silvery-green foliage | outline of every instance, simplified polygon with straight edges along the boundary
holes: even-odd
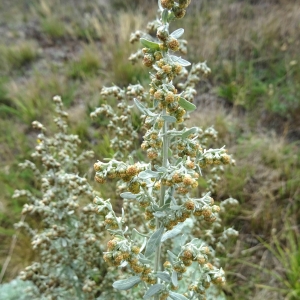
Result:
[[[107,272],[101,256],[103,240],[103,227],[96,217],[90,202],[96,194],[88,183],[86,178],[79,175],[79,165],[85,160],[92,157],[93,153],[89,150],[78,154],[78,145],[80,141],[77,135],[68,134],[67,114],[63,109],[61,98],[57,96],[54,98],[57,116],[54,120],[59,130],[52,136],[47,136],[46,129],[42,124],[37,121],[33,122],[33,127],[40,131],[34,153],[32,154],[33,162],[29,161],[20,164],[20,168],[28,168],[32,170],[36,184],[36,194],[26,190],[16,190],[13,197],[27,197],[28,203],[23,206],[22,214],[26,215],[28,223],[22,222],[16,224],[16,228],[22,228],[31,236],[33,249],[37,252],[38,260],[27,267],[20,274],[20,279],[32,282],[32,288],[26,289],[32,299],[93,299],[101,294],[98,283],[106,282],[104,278]],[[31,228],[30,223],[32,218],[42,221],[38,228]]]
[[[185,69],[190,63],[174,53],[187,44],[179,39],[185,31],[181,28],[169,33],[169,23],[184,16],[190,0],[160,0],[157,21],[148,24],[148,33],[137,32],[131,36],[131,43],[139,39],[144,48],[130,58],[133,62],[138,58],[143,58],[143,64],[150,69],[150,92],[143,92],[134,99],[134,104],[140,112],[145,131],[141,148],[146,152],[147,160],[135,162],[133,158],[124,156],[122,161],[116,157],[106,162],[97,161],[94,165],[96,181],[103,184],[109,180],[118,179],[116,201],[123,199],[124,209],[120,212],[115,211],[110,201],[96,196],[94,200],[95,210],[106,225],[106,229],[113,237],[107,244],[107,250],[104,254],[104,260],[110,265],[125,271],[123,277],[113,283],[113,287],[120,291],[130,290],[132,299],[138,297],[160,299],[206,299],[206,295],[212,295],[211,284],[222,286],[225,282],[225,275],[216,256],[216,251],[223,250],[225,241],[238,234],[235,230],[223,228],[220,218],[220,214],[225,205],[221,207],[215,204],[210,191],[201,191],[199,196],[195,196],[199,177],[204,169],[214,169],[213,174],[217,172],[221,165],[234,164],[233,160],[224,147],[216,149],[207,148],[207,139],[217,137],[214,128],[203,130],[197,127],[187,128],[184,123],[196,106],[192,103],[196,92],[195,85],[199,79],[199,74],[207,75],[210,71],[204,62],[194,65],[189,72]],[[219,178],[214,175],[207,184],[212,191]],[[115,96],[123,101],[125,90],[113,87],[118,92]],[[183,79],[184,83],[179,83],[176,79]]]
[[[19,279],[15,279],[11,281],[0,285],[0,295],[1,299],[10,300],[31,300],[30,296],[23,292],[28,288],[33,288],[33,284],[29,281],[25,281],[25,282]]]

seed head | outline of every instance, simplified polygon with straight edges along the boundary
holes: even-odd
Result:
[[[173,37],[169,37],[169,39],[167,41],[167,45],[170,50],[174,51],[178,51],[180,45],[178,40],[177,39]]]
[[[176,18],[179,19],[183,18],[185,16],[186,10],[182,8],[178,7],[174,7],[173,10],[173,12]]]
[[[135,165],[131,165],[127,167],[126,171],[126,175],[134,177],[132,176],[134,176],[139,172],[139,168]]]
[[[143,60],[143,64],[147,67],[151,67],[153,65],[154,59],[152,55],[150,54],[145,54]]]
[[[174,68],[174,70],[177,75],[181,72],[182,68],[182,66],[178,64],[176,64]]]
[[[105,183],[106,181],[102,173],[96,173],[95,178],[94,176],[95,180],[96,181],[101,184]]]
[[[165,95],[165,100],[167,103],[171,103],[174,102],[174,94],[172,92],[168,92],[166,96]]]
[[[170,10],[173,6],[174,4],[174,0],[161,0],[161,4],[163,8],[168,9]]]
[[[158,100],[161,100],[163,97],[163,92],[160,90],[156,91],[154,94],[154,98]]]
[[[132,246],[131,249],[131,250],[133,253],[138,254],[140,251],[140,247],[136,246]]]
[[[167,74],[171,73],[172,69],[173,68],[169,65],[164,65],[163,67],[162,65],[162,70]]]
[[[190,5],[191,1],[192,0],[179,0],[179,8],[183,8],[184,9],[188,7]]]
[[[188,199],[185,203],[185,206],[187,210],[194,210],[195,206],[194,200],[193,202],[190,198],[189,201]]]
[[[151,160],[156,159],[158,157],[158,153],[155,149],[151,148],[147,150],[147,157]]]
[[[229,164],[231,160],[231,157],[227,154],[222,154],[221,156],[221,160],[223,163],[224,164]]]
[[[108,240],[107,247],[109,251],[114,250],[118,243],[117,239],[113,238],[115,239],[113,239],[109,241]]]
[[[138,194],[140,191],[140,186],[139,182],[133,181],[135,182],[131,182],[128,187],[128,191],[134,194]]]

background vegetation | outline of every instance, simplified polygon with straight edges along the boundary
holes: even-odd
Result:
[[[199,126],[214,125],[219,134],[219,144],[225,144],[237,161],[237,167],[227,169],[214,197],[219,200],[232,196],[240,201],[240,210],[227,221],[241,232],[232,254],[222,258],[228,281],[225,291],[229,299],[300,299],[299,271],[300,267],[299,211],[300,163],[299,141],[300,137],[300,8],[297,0],[195,0],[184,20],[185,38],[189,41],[187,59],[193,62],[205,60],[212,69],[212,75],[198,86],[198,111],[192,115],[191,123]],[[72,132],[79,135],[82,141],[81,148],[95,150],[97,160],[111,155],[108,133],[104,129],[105,121],[92,122],[89,117],[90,111],[101,103],[100,91],[102,87],[114,83],[121,86],[139,82],[147,85],[148,71],[140,64],[132,66],[127,58],[135,48],[128,42],[130,33],[136,29],[142,29],[155,15],[155,1],[105,1],[49,0],[17,1],[1,0],[0,5],[0,238],[0,270],[6,257],[14,230],[12,225],[19,220],[22,202],[12,198],[13,189],[36,188],[30,172],[21,172],[17,164],[27,158],[36,141],[36,134],[31,127],[31,121],[38,120],[51,130],[52,122],[52,97],[57,94],[61,95],[70,116],[70,124]],[[12,260],[6,273],[5,281],[9,281],[34,258],[28,238],[20,235]],[[92,170],[87,168],[87,177],[92,184]],[[106,197],[111,192],[109,188],[101,193]]]

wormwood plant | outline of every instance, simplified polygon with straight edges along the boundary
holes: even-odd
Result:
[[[104,259],[110,265],[124,271],[123,279],[114,282],[113,287],[118,290],[132,290],[125,295],[130,295],[128,299],[140,298],[147,299],[206,299],[206,291],[211,285],[222,286],[225,282],[224,271],[220,267],[215,251],[225,251],[225,243],[230,237],[238,235],[234,229],[223,229],[219,215],[227,210],[229,206],[238,204],[236,200],[230,198],[216,206],[209,192],[197,193],[198,179],[202,174],[202,169],[233,163],[225,148],[215,149],[207,149],[207,137],[216,137],[213,129],[203,130],[196,127],[188,128],[183,124],[191,112],[197,108],[192,102],[196,92],[194,86],[199,79],[198,73],[207,74],[211,71],[204,62],[194,65],[189,73],[184,69],[191,64],[173,53],[181,49],[185,50],[185,42],[179,39],[185,31],[181,28],[169,33],[170,22],[183,17],[191,0],[160,0],[158,19],[148,25],[149,31],[156,31],[156,37],[138,32],[132,36],[132,41],[139,38],[144,48],[130,59],[135,60],[143,55],[143,64],[150,69],[151,80],[149,92],[144,91],[143,87],[123,89],[116,87],[102,89],[102,95],[112,94],[120,100],[119,108],[127,114],[122,118],[122,113],[117,115],[108,106],[104,105],[92,114],[93,118],[102,113],[112,118],[111,128],[120,122],[127,124],[117,130],[118,136],[112,143],[120,150],[125,147],[129,150],[132,145],[129,132],[132,128],[128,117],[133,107],[128,106],[128,96],[133,96],[135,105],[139,109],[145,130],[141,147],[147,153],[147,161],[134,161],[135,153],[131,156],[123,155],[124,161],[119,160],[122,155],[117,155],[106,162],[97,161],[94,165],[96,181],[103,184],[112,179],[117,179],[117,195],[113,202],[95,196],[94,201],[94,210],[101,216],[112,239],[108,241]],[[123,201],[123,209],[118,209],[119,205],[112,204]],[[178,83],[179,78],[184,78],[186,83]],[[210,182],[216,183],[214,176]]]
[[[57,116],[54,120],[58,128],[58,132],[52,136],[47,136],[45,127],[37,121],[33,122],[33,127],[40,131],[35,152],[31,155],[35,162],[26,161],[19,166],[23,168],[28,168],[32,170],[36,184],[36,192],[32,193],[27,190],[15,190],[14,198],[27,197],[28,203],[23,206],[22,214],[26,216],[29,222],[19,222],[15,227],[24,229],[32,238],[32,245],[37,254],[36,261],[20,273],[20,279],[34,283],[26,290],[32,299],[94,299],[101,294],[102,284],[109,286],[105,280],[107,270],[104,266],[101,251],[103,224],[97,220],[90,203],[95,194],[86,178],[79,176],[79,166],[85,160],[93,156],[92,150],[78,153],[79,137],[67,133],[67,113],[63,110],[61,98],[57,95],[54,99]],[[33,218],[42,222],[39,226],[31,222]]]

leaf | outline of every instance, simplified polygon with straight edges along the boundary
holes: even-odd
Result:
[[[158,271],[156,275],[157,277],[164,281],[169,282],[171,281],[171,278],[169,274],[165,272],[159,271]]]
[[[144,264],[151,264],[151,260],[145,258],[139,257],[139,262],[140,262]]]
[[[178,286],[178,276],[176,271],[173,271],[172,274],[172,279],[171,277],[172,283],[175,287]]]
[[[173,153],[171,149],[169,147],[168,149],[168,157],[172,157]]]
[[[169,170],[167,168],[158,166],[158,165],[153,166],[156,168],[158,172],[166,172]]]
[[[182,138],[186,138],[190,135],[196,132],[198,128],[196,127],[192,127],[194,128],[191,128],[183,133],[181,136]]]
[[[170,34],[172,37],[176,38],[176,39],[181,37],[183,35],[184,31],[184,29],[182,28],[180,28],[176,30]]]
[[[174,237],[181,233],[182,230],[185,225],[184,223],[179,223],[181,224],[177,224],[172,230],[170,230],[163,234],[162,239],[161,237],[161,242],[167,241],[166,240]]]
[[[62,237],[61,242],[62,247],[66,247],[67,245],[67,240],[63,238]]]
[[[151,170],[146,170],[141,172],[140,172],[138,176],[138,177],[142,179],[157,178],[159,175],[159,173]]]
[[[159,50],[159,44],[145,39],[144,38],[140,38],[140,42],[143,43],[141,44],[147,48],[150,48],[152,50]]]
[[[178,210],[182,209],[182,206],[180,205],[171,205],[170,208],[171,209],[175,211]]]
[[[187,300],[189,299],[184,296],[178,293],[177,293],[170,291],[169,290],[169,295],[171,299],[176,300]]]
[[[169,12],[168,9],[164,9],[162,15],[162,21],[165,25],[167,23],[168,19]]]
[[[143,298],[143,299],[147,299],[151,297],[161,291],[164,287],[164,285],[162,284],[155,284],[153,285],[148,289]]]
[[[128,278],[128,279],[116,281],[113,283],[113,287],[116,289],[121,290],[127,290],[131,288],[138,283],[142,281],[141,280],[139,276],[135,276]]]
[[[177,260],[177,256],[169,250],[167,250],[170,262],[173,263],[174,260]]]
[[[120,196],[125,199],[136,199],[137,195],[130,192],[123,192],[125,193],[121,193]]]
[[[161,0],[158,0],[158,6],[160,11],[163,11],[163,8],[161,4]]]
[[[147,243],[145,253],[144,255],[147,257],[151,256],[155,251],[159,244],[160,244],[162,235],[163,235],[164,229],[164,227],[162,227],[157,230],[157,231],[152,234]]]
[[[157,115],[153,113],[148,109],[141,104],[135,97],[134,100],[134,101],[139,110],[144,114],[148,116],[154,117],[157,116]]]
[[[154,213],[154,216],[158,218],[162,218],[166,216],[166,213],[162,211],[158,211]]]
[[[192,65],[191,64],[189,61],[185,60],[180,57],[179,58],[177,61],[177,63],[178,63],[182,66],[184,67]]]
[[[176,63],[176,62],[180,64],[180,65],[185,67],[191,65],[191,63],[185,60],[180,57],[173,55],[169,55],[169,57],[170,57],[172,61]]]
[[[166,116],[162,116],[162,120],[163,118],[166,122],[170,123],[173,123],[177,121],[177,119],[175,117],[171,116],[170,116],[164,115]]]
[[[181,107],[188,111],[194,111],[196,108],[196,106],[192,103],[181,97],[180,97],[178,102]]]

